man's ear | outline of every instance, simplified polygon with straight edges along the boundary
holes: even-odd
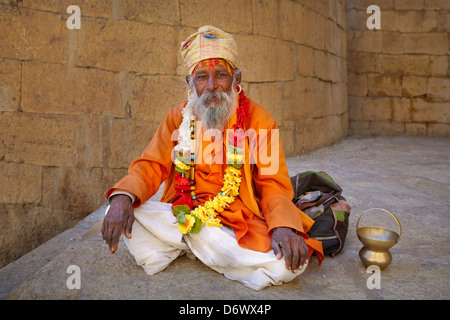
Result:
[[[235,84],[237,85],[241,83],[242,74],[240,69],[235,69],[233,73],[233,77],[235,77]]]
[[[191,77],[192,78],[190,75],[186,75],[186,81],[189,87],[191,86],[191,82],[190,84],[191,81]]]

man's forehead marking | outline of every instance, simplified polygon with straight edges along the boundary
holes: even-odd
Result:
[[[227,70],[230,75],[232,75],[232,72],[231,67],[228,62],[223,59],[219,58],[212,58],[210,59],[206,59],[198,63],[198,65],[194,68],[193,73],[193,74],[198,73],[196,72],[200,69],[206,70],[203,68],[207,67],[209,70],[213,70],[217,67],[220,66]]]

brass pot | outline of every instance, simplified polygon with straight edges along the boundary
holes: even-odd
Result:
[[[386,209],[378,208],[372,208],[363,212],[356,222],[356,232],[359,239],[363,244],[363,246],[359,252],[360,258],[365,268],[371,265],[376,265],[383,269],[387,267],[392,262],[392,256],[389,250],[392,247],[399,241],[401,234],[401,224],[395,215]],[[389,213],[394,218],[398,225],[399,229],[399,234],[393,231],[378,227],[358,227],[359,222],[363,215],[372,210],[380,210]]]

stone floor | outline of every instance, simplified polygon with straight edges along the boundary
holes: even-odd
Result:
[[[105,206],[101,207],[73,228],[63,233],[0,270],[0,299],[162,299],[166,300],[257,299],[293,300],[298,299],[433,299],[446,300],[450,298],[450,139],[399,137],[374,137],[366,138],[350,137],[334,145],[303,156],[287,159],[290,174],[310,170],[327,172],[342,186],[344,195],[352,208],[349,230],[344,250],[334,258],[327,257],[320,267],[314,257],[304,274],[290,283],[254,291],[211,270],[197,260],[192,260],[184,256],[177,259],[163,271],[153,276],[148,276],[135,262],[122,242],[116,255],[111,255],[101,238],[100,230]],[[372,274],[362,266],[358,253],[363,244],[358,240],[355,229],[357,219],[366,209],[380,207],[393,212],[401,222],[402,232],[399,242],[390,250],[393,256],[393,263],[380,274],[380,289],[369,289],[367,283]],[[398,232],[398,226],[390,216],[381,211],[374,210],[366,214],[360,221],[360,226],[378,225]],[[72,265],[80,266],[81,275],[81,289],[68,289],[66,284],[69,276],[66,269]]]

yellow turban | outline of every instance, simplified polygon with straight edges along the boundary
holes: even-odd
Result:
[[[202,60],[214,58],[227,60],[226,61],[230,64],[232,68],[236,68],[237,58],[237,47],[232,35],[212,26],[204,26],[199,28],[197,32],[189,36],[181,45],[180,51],[186,67],[191,75],[196,65]]]

